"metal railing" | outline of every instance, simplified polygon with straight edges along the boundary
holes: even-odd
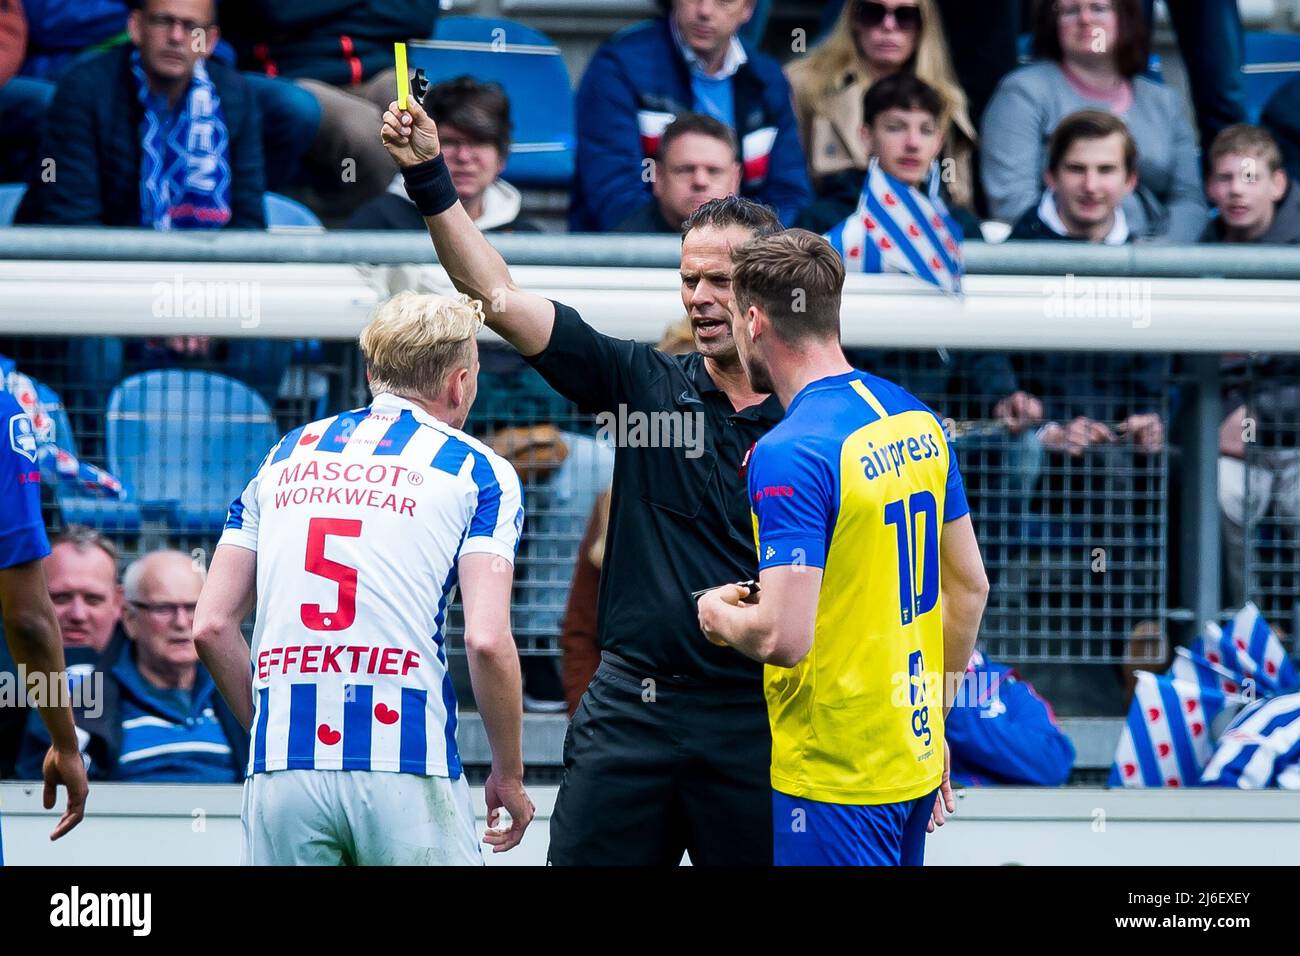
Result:
[[[1159,667],[1173,644],[1238,598],[1230,574],[1228,597],[1222,595],[1219,428],[1224,415],[1220,354],[1241,351],[1300,352],[1300,250],[1140,246],[1112,249],[1045,243],[966,247],[970,276],[964,301],[939,296],[899,276],[854,276],[845,287],[844,344],[862,351],[861,364],[910,388],[949,420],[995,589],[981,639],[988,654],[1017,663],[1088,663],[1087,674],[1106,684],[1122,664]],[[206,353],[179,364],[241,377],[236,347],[280,344],[275,387],[249,378],[267,368],[245,364],[244,379],[268,398],[278,431],[367,399],[353,337],[373,304],[400,288],[449,289],[426,237],[394,234],[162,236],[143,230],[75,230],[8,229],[0,234],[0,348],[62,394],[82,459],[113,469],[106,438],[108,381],[149,366],[144,337],[180,333],[211,336]],[[539,470],[528,483],[529,533],[520,560],[514,615],[524,654],[553,657],[574,561],[595,493],[607,482],[611,452],[595,442],[593,421],[556,396],[503,346],[488,363],[469,430],[490,441],[508,427],[553,423],[572,451],[567,469]],[[650,341],[681,312],[675,270],[680,243],[673,237],[493,236],[522,286],[578,306],[595,327]],[[1300,566],[1296,545],[1300,524],[1289,507],[1286,448],[1294,448],[1300,422],[1282,422],[1268,443],[1245,444],[1239,595],[1255,599],[1274,623],[1294,634]],[[1084,407],[1118,433],[1139,395],[1164,424],[1165,444],[1149,454],[1125,439],[1075,457],[1042,445],[1035,428],[1015,436],[992,412],[1000,396],[957,373],[987,352],[965,351],[982,346],[1008,353],[1019,387],[1040,394],[1060,421]],[[216,535],[163,509],[145,508],[136,530],[115,529],[127,555],[163,544],[210,549]],[[134,356],[112,371],[93,366],[101,385],[85,388],[88,366],[68,349],[112,331]],[[255,322],[226,306],[253,291],[263,307]],[[67,521],[58,499],[46,502],[51,528]],[[322,343],[290,356],[288,340],[308,336]],[[1084,694],[1075,712],[1109,711]],[[1243,379],[1246,390],[1266,384],[1249,365]],[[210,294],[222,283],[232,284],[219,307]],[[1159,360],[1140,367],[1120,361],[1146,355]]]

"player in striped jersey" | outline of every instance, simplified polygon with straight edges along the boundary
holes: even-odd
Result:
[[[297,428],[280,441],[233,504],[196,613],[195,636],[202,658],[252,737],[243,808],[245,863],[466,864],[483,862],[456,741],[457,708],[445,651],[446,614],[458,584],[463,598],[466,646],[475,696],[492,749],[493,767],[486,785],[490,842],[498,852],[517,845],[534,812],[522,783],[520,670],[508,622],[513,563],[524,519],[520,483],[510,464],[461,430],[475,396],[481,309],[468,299],[401,293],[380,307],[360,338],[373,398],[371,405]],[[251,668],[239,627],[257,597]],[[495,827],[502,806],[513,819],[509,829]]]

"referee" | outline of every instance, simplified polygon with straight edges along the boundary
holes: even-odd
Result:
[[[645,447],[633,429],[617,448],[606,556],[600,586],[597,620],[603,659],[569,727],[564,750],[565,773],[551,821],[550,862],[559,865],[676,865],[686,851],[695,865],[769,865],[772,860],[771,794],[768,773],[772,747],[758,663],[701,638],[692,591],[753,577],[757,568],[743,471],[748,451],[783,415],[776,397],[751,389],[738,358],[731,328],[730,249],[754,238],[782,230],[771,209],[732,196],[702,205],[684,225],[681,270],[683,303],[689,315],[697,351],[680,357],[597,333],[572,309],[517,288],[502,258],[477,230],[460,204],[439,149],[436,126],[414,101],[405,112],[393,102],[384,118],[383,140],[404,174],[408,193],[424,216],[439,258],[457,289],[485,303],[487,324],[515,347],[556,389],[586,412],[676,424],[679,447]]]
[[[798,229],[748,243],[734,251],[735,334],[742,363],[756,388],[770,388],[786,404],[786,418],[756,444],[748,474],[761,571],[756,603],[739,603],[750,595],[733,585],[712,590],[699,601],[699,622],[707,638],[766,664],[766,703],[771,717],[774,862],[778,865],[921,865],[926,831],[953,809],[943,722],[975,644],[988,587],[956,460],[935,413],[901,387],[848,365],[840,345],[839,309],[845,270],[839,256],[823,238]]]

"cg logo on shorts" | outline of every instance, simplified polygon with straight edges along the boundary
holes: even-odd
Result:
[[[910,654],[908,662],[909,682],[909,702],[913,709],[911,716],[911,728],[915,737],[923,738],[923,745],[929,747],[932,737],[932,732],[928,725],[928,707],[926,695],[923,653],[919,650]]]

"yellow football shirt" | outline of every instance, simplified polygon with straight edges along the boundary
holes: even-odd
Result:
[[[806,658],[793,668],[765,666],[765,690],[773,739],[772,786],[781,793],[841,804],[890,804],[926,795],[940,784],[943,760],[942,674],[944,653],[940,593],[939,540],[943,524],[969,512],[955,459],[937,416],[906,390],[868,373],[856,371],[811,382],[792,400],[785,418],[756,444],[749,466],[748,479],[760,569],[788,565],[823,568],[813,644]]]

